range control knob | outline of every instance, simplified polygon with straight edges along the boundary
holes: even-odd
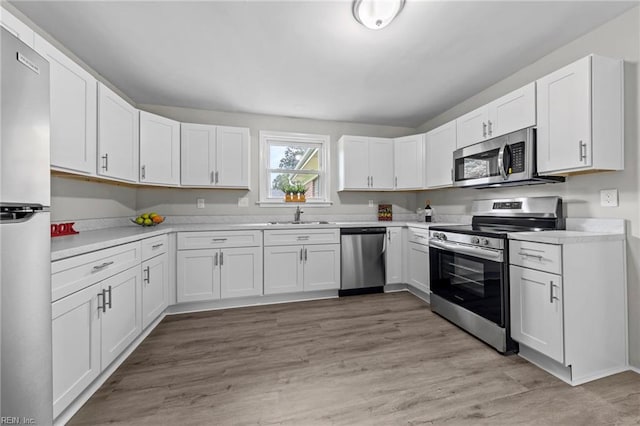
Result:
[[[447,238],[446,234],[442,233],[440,233],[440,239],[444,241],[448,240],[447,239]]]
[[[479,238],[474,236],[473,238],[472,236],[471,243],[474,244],[479,244],[480,242]]]
[[[483,238],[482,240],[481,238],[481,244],[484,246],[488,246],[490,243],[488,239],[487,238]]]

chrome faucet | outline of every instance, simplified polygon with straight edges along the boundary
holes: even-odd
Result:
[[[300,208],[300,206],[297,206],[296,210],[294,214],[294,222],[300,222],[301,220],[301,214],[304,213]]]

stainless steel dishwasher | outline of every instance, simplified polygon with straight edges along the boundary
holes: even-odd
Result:
[[[338,295],[342,296],[369,293],[383,292],[385,281],[385,241],[386,227],[362,227],[358,228],[341,228],[341,288]]]

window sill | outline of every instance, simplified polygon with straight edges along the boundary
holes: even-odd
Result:
[[[308,201],[301,203],[290,202],[286,202],[282,200],[272,200],[268,201],[259,201],[255,203],[261,207],[289,207],[294,206],[317,207],[329,207],[333,205],[333,202],[329,201]]]

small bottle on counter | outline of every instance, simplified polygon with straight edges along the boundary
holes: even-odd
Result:
[[[425,222],[432,222],[432,215],[433,211],[430,205],[430,200],[426,200],[426,205],[424,210],[425,216]]]

